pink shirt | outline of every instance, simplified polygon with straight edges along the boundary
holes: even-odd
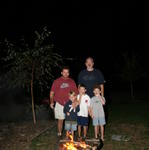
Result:
[[[74,80],[73,80],[70,78],[65,79],[62,77],[61,77],[57,79],[53,82],[51,90],[52,91],[54,92],[54,101],[55,101],[64,106],[65,104],[69,99],[69,92],[72,91],[74,91],[77,95],[78,93],[78,91],[75,83]]]

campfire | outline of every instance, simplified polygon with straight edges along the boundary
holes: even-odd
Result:
[[[95,144],[90,145],[88,144],[84,141],[74,141],[73,136],[70,134],[67,135],[68,139],[66,140],[60,140],[59,150],[96,150],[97,148],[97,142],[95,146]]]

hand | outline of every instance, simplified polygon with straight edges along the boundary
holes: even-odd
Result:
[[[54,109],[54,103],[50,103],[50,108],[53,109]]]
[[[70,113],[69,112],[65,113],[68,115],[66,116],[70,116]]]

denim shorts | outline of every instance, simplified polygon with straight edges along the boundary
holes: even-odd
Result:
[[[70,131],[76,131],[77,129],[77,122],[75,121],[65,121],[65,130]]]
[[[106,124],[105,119],[104,117],[101,117],[97,118],[93,118],[92,123],[93,121],[93,126],[100,125],[105,125]]]

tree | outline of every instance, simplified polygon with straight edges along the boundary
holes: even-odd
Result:
[[[22,46],[15,46],[6,40],[5,40],[7,48],[7,56],[5,60],[8,64],[8,68],[10,68],[7,72],[7,77],[10,73],[12,78],[10,84],[10,85],[14,87],[16,86],[23,87],[29,89],[30,86],[31,99],[32,101],[32,109],[33,121],[35,125],[36,123],[35,111],[34,100],[34,83],[38,83],[42,92],[43,88],[48,87],[48,81],[53,78],[52,70],[55,66],[56,67],[60,66],[60,63],[62,63],[62,57],[53,51],[53,44],[50,43],[50,35],[51,33],[46,29],[48,28],[44,27],[42,33],[37,33],[39,32],[35,31],[35,35],[36,35],[33,46],[26,44],[25,40],[23,38],[23,44],[20,45]]]
[[[138,59],[138,55],[133,51],[129,54],[128,52],[122,53],[122,58],[123,64],[121,68],[121,70],[120,77],[124,80],[128,82],[129,82],[130,86],[130,91],[132,101],[134,98],[134,83],[139,79],[145,76],[145,72],[143,70],[143,68],[142,68]]]

